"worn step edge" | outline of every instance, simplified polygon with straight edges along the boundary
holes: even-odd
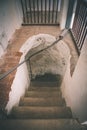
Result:
[[[78,120],[72,119],[48,119],[42,120],[44,119],[40,119],[36,120],[38,119],[28,120],[30,119],[26,120],[26,119],[24,120],[0,120],[0,129],[3,130],[82,130],[82,129],[81,125],[76,121]]]
[[[56,118],[54,119],[59,118],[72,118],[72,113],[70,108],[68,107],[14,107],[11,113],[10,117],[15,118],[28,119],[26,118],[30,119],[28,118],[33,119],[52,119]]]
[[[36,91],[26,91],[25,96],[26,97],[62,97],[62,95],[60,91],[59,92],[55,91],[47,92],[49,91],[38,91],[40,92]]]
[[[30,97],[23,97],[25,98],[21,98],[19,105],[20,106],[56,106],[54,105],[61,106],[65,106],[66,104],[64,98],[55,98],[57,97],[52,98],[54,97],[44,98],[40,97],[42,98]]]

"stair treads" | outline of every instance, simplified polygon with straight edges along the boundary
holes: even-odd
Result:
[[[14,107],[13,111],[12,109],[12,114],[10,115],[14,118],[25,119],[29,118],[32,119],[52,119],[56,118],[54,119],[59,118],[72,118],[72,114],[70,108],[66,107],[32,107],[28,106],[30,107]]]
[[[46,97],[44,98],[51,97],[61,97],[61,92],[59,91],[49,91],[51,92],[47,91],[28,91],[25,93],[25,97]]]
[[[31,87],[58,87],[58,82],[51,82],[53,83],[49,82],[42,82],[38,81],[40,82],[36,81],[32,81],[30,84]]]
[[[60,91],[60,88],[58,87],[29,87],[29,91],[35,91],[33,90],[40,91],[50,91],[48,92],[53,91]]]
[[[0,129],[3,130],[82,130],[82,128],[80,124],[74,119],[30,119],[26,120],[0,120]]]
[[[23,97],[25,98],[21,98],[19,105],[22,106],[56,106],[54,105],[59,106],[65,106],[65,100],[61,98],[52,97],[46,98],[41,98],[43,97],[39,98],[35,98],[27,97]]]

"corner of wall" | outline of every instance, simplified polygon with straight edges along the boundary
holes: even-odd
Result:
[[[60,23],[60,28],[61,30],[65,28],[67,16],[68,8],[69,0],[62,0],[61,7],[61,11],[60,16],[61,14]]]

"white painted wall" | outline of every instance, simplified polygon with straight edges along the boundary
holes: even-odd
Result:
[[[68,60],[70,53],[68,46],[61,41],[61,42],[57,44],[58,45],[51,50],[51,48],[48,52],[49,53],[44,53],[44,57],[40,60],[38,60],[38,62],[35,59],[34,62],[33,66],[34,72],[35,75],[40,74],[45,74],[43,73],[48,72],[64,75]],[[20,99],[24,94],[26,90],[29,86],[30,82],[30,78],[28,72],[26,63],[23,64],[23,65],[18,68],[16,73],[15,78],[11,87],[11,91],[9,95],[9,100],[7,104],[6,109],[8,113],[10,112],[13,106],[17,106],[19,103]],[[47,34],[39,34],[34,36],[33,36],[28,39],[24,44],[20,50],[23,54],[21,57],[20,62],[22,62],[29,53],[31,48],[35,48],[40,45],[42,44],[44,48],[45,47],[48,45],[52,44],[56,39],[55,37]],[[43,60],[45,56],[45,62],[43,62]],[[42,65],[38,65],[38,63],[41,64]],[[55,57],[55,61],[54,59]],[[50,52],[51,51],[51,54]]]
[[[71,29],[73,26],[73,24],[75,15],[77,3],[77,0],[75,0],[73,11],[71,22],[70,27]]]
[[[80,118],[78,119],[82,122],[87,121],[87,37],[86,37],[83,48],[82,49],[81,54],[78,60],[78,62],[76,66],[75,70],[72,77],[71,78],[70,71],[70,62],[68,63],[67,70],[65,74],[64,80],[63,81],[62,88],[63,96],[65,97],[68,107],[69,105],[72,109],[72,110],[74,117]]]
[[[62,0],[61,10],[60,17],[60,26],[61,30],[65,28],[67,17],[68,8],[69,0]]]
[[[21,26],[22,20],[22,12],[20,2],[19,0],[4,0],[0,1],[0,56],[3,54],[8,44],[8,42],[12,36],[16,29],[17,29]]]

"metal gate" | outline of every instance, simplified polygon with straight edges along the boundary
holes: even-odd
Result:
[[[85,38],[87,34],[87,2],[84,0],[78,0],[77,3],[76,13],[75,16],[73,25],[72,30],[71,30],[76,43],[78,51],[80,52],[82,47],[84,43]]]
[[[55,25],[59,25],[59,13],[61,4],[61,0],[21,0],[22,9],[23,15],[23,25],[41,25],[39,24],[43,25],[47,25],[45,24],[49,25],[53,24]]]

